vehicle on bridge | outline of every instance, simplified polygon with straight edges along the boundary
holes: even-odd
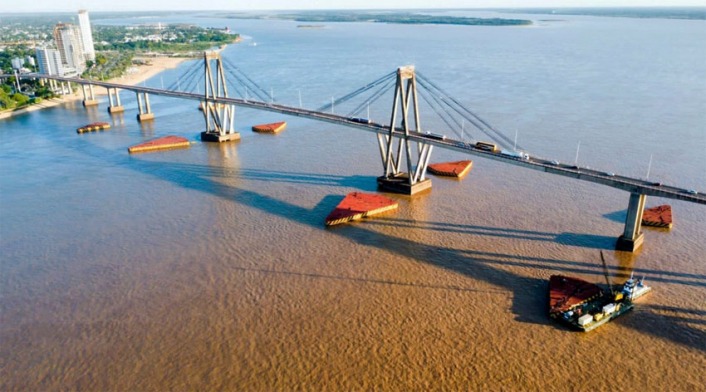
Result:
[[[372,121],[368,119],[364,118],[360,118],[352,117],[348,119],[350,120],[350,121],[363,124],[372,124]]]
[[[529,155],[526,153],[522,151],[510,150],[501,150],[500,152],[501,154],[506,156],[523,160],[529,160]]]
[[[499,150],[496,144],[492,143],[479,141],[475,144],[475,148],[495,153],[499,151]]]
[[[425,134],[428,137],[438,140],[446,140],[446,135],[442,135],[433,133],[427,131]]]

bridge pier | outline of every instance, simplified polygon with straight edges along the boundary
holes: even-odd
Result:
[[[60,95],[63,95],[63,91],[60,91],[56,80],[52,79],[48,79],[49,88],[51,91]]]
[[[120,113],[124,112],[124,108],[121,104],[119,94],[119,90],[116,88],[107,88],[108,98],[109,96],[109,102],[108,113],[112,114],[116,113]]]
[[[89,84],[88,85],[88,90],[86,89],[87,85],[83,84],[82,85],[82,90],[84,99],[83,102],[83,106],[85,107],[94,106],[98,105],[98,101],[96,100],[93,88],[93,85]]]
[[[433,145],[418,142],[416,154],[412,153],[411,141],[409,140],[410,132],[409,110],[410,106],[413,110],[415,130],[421,132],[420,118],[418,104],[415,70],[413,66],[400,67],[397,72],[397,79],[389,131],[387,135],[378,134],[378,142],[384,169],[384,175],[377,178],[378,188],[400,194],[412,195],[431,188],[431,180],[425,177]],[[402,111],[401,125],[404,132],[403,136],[395,136],[398,111]],[[403,169],[402,160],[406,160],[406,173]]]
[[[634,252],[641,247],[644,239],[644,235],[641,231],[642,218],[644,210],[646,197],[644,194],[635,193],[631,193],[630,196],[624,232],[622,236],[619,237],[616,246],[616,250]]]
[[[153,120],[155,116],[151,109],[149,101],[148,94],[146,93],[137,92],[138,113],[137,118],[138,121],[141,122]]]
[[[228,97],[225,74],[223,68],[222,62],[219,54],[215,53],[204,52],[205,81],[204,100],[201,105],[206,125],[206,131],[201,133],[201,141],[218,142],[235,141],[240,139],[240,134],[234,130],[235,107],[231,104],[226,104],[214,102],[214,99],[221,97]],[[216,76],[215,81],[211,66],[211,59],[216,61]]]

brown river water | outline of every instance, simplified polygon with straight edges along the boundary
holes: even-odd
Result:
[[[462,181],[433,177],[433,190],[414,197],[385,194],[399,202],[399,210],[382,217],[326,229],[322,220],[349,191],[373,192],[382,167],[374,135],[328,124],[238,109],[241,142],[220,145],[197,142],[203,123],[195,103],[153,98],[157,119],[149,125],[134,121],[134,96],[124,116],[110,118],[104,108],[86,110],[76,102],[0,122],[0,391],[374,390],[588,390],[702,391],[706,366],[706,207],[694,204],[648,197],[647,205],[672,204],[676,223],[672,230],[645,229],[645,246],[636,254],[614,251],[615,240],[622,231],[629,194],[614,189],[476,158],[472,172]],[[343,24],[324,29],[298,29],[290,22],[239,21],[239,30],[257,40],[226,49],[253,78],[259,66],[269,79],[300,69],[301,79],[280,82],[295,103],[298,85],[313,85],[304,95],[318,94],[317,103],[353,89],[403,63],[413,62],[438,84],[457,89],[483,117],[512,131],[516,126],[525,148],[538,155],[572,162],[580,139],[582,164],[642,177],[653,154],[650,178],[706,192],[706,88],[703,84],[703,22],[573,17],[558,24],[526,29],[500,29]],[[633,311],[590,333],[573,332],[547,317],[547,282],[551,274],[567,274],[605,285],[599,252],[605,253],[612,284],[622,284],[632,271],[654,289]],[[345,37],[363,49],[371,37],[386,37],[380,47],[391,47],[415,33],[425,48],[402,52],[391,67],[377,55],[366,72],[350,74],[348,52],[332,52]],[[180,134],[195,141],[189,149],[129,155],[126,146],[167,134]],[[282,60],[288,71],[263,60],[293,45],[310,45],[311,57]],[[289,128],[277,136],[253,134],[251,124],[287,119]],[[303,71],[329,55],[346,76]],[[100,120],[114,124],[110,131],[77,136],[75,127]],[[431,162],[468,158],[459,153],[436,148]],[[651,41],[655,61],[643,66],[644,49],[631,44]],[[446,38],[469,32],[482,39],[448,41],[448,50],[436,49]],[[477,64],[457,58],[481,51],[487,56]],[[389,116],[390,101],[374,108],[373,116]],[[671,46],[671,35],[692,37]],[[522,63],[509,65],[508,58],[526,55]],[[456,45],[474,45],[462,52]]]

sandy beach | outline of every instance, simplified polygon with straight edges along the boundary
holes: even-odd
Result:
[[[122,76],[108,80],[109,82],[130,85],[135,85],[147,80],[165,70],[175,68],[181,63],[190,59],[186,57],[135,57],[135,60],[144,60],[148,64],[134,65]],[[33,105],[14,110],[10,110],[0,111],[0,120],[18,115],[59,105],[63,103],[78,100],[83,98],[82,94],[80,90],[71,94],[52,99]],[[96,95],[107,95],[106,89],[98,88],[94,90]]]

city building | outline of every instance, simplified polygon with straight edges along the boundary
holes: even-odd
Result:
[[[36,57],[40,74],[64,76],[64,69],[59,51],[57,49],[43,48],[36,48]]]
[[[95,61],[95,52],[90,22],[88,12],[85,10],[79,10],[78,14],[80,34],[81,36],[81,41],[83,45],[83,51],[86,61]]]
[[[22,67],[23,69],[24,61],[22,58],[17,57],[11,59],[11,64],[13,69],[16,70],[20,70]]]
[[[54,29],[54,38],[63,63],[66,67],[74,68],[80,75],[86,68],[86,59],[84,55],[80,29],[75,25],[67,23],[58,23]]]

